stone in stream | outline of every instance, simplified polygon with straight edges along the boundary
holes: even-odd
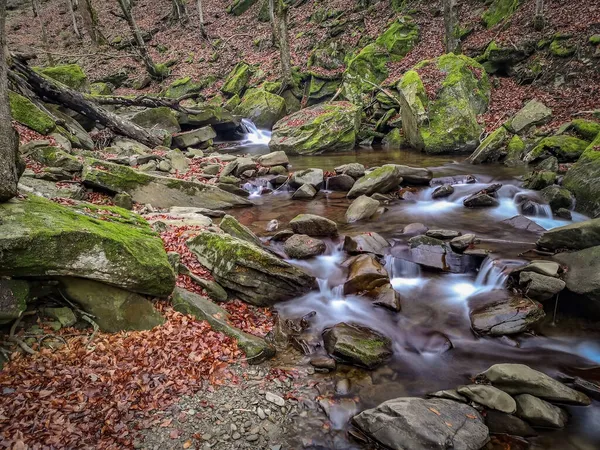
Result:
[[[310,364],[317,369],[323,369],[327,371],[334,371],[336,368],[336,363],[335,359],[322,355],[317,355],[310,358]]]
[[[485,421],[487,426],[491,434],[506,434],[523,437],[532,437],[537,436],[536,431],[528,424],[516,416],[497,411],[491,410],[486,412]]]
[[[315,284],[315,279],[305,273],[257,246],[225,234],[221,234],[205,231],[187,241],[187,246],[197,257],[201,264],[211,271],[217,282],[246,302],[256,305],[271,305],[277,302],[301,295],[312,289]]]
[[[243,350],[250,364],[257,364],[275,355],[275,349],[267,343],[264,339],[248,334],[233,326],[229,322],[229,313],[225,310],[206,298],[178,287],[174,290],[172,299],[173,307],[176,311],[194,316],[198,320],[208,322],[212,329],[219,331],[236,340],[241,349]]]
[[[365,168],[363,164],[357,163],[349,163],[337,167],[333,170],[339,175],[344,174],[349,176],[356,180],[362,177],[365,173]]]
[[[0,204],[0,275],[21,277],[72,276],[99,281],[139,293],[161,297],[169,296],[175,286],[175,275],[169,262],[161,240],[140,216],[120,208],[82,203],[70,207],[64,206],[36,196],[23,200],[16,199]]]
[[[251,202],[244,198],[230,193],[209,184],[199,183],[143,173],[124,166],[87,158],[81,179],[86,185],[108,190],[115,193],[125,192],[131,195],[133,201],[144,204],[149,203],[158,208],[166,208],[182,205],[212,209],[224,209],[236,207],[251,206]]]
[[[477,241],[475,234],[465,234],[452,239],[449,244],[452,249],[453,250],[459,253],[463,252],[473,244]]]
[[[569,404],[586,406],[591,403],[589,398],[584,394],[574,390],[545,374],[522,364],[506,364],[495,364],[477,376],[490,382],[495,386],[504,391],[512,395],[523,394],[529,394],[549,401]]]
[[[324,346],[328,353],[335,359],[340,362],[372,369],[378,366],[390,358],[393,354],[391,340],[371,329],[366,327],[353,324],[339,323],[333,327],[325,329],[323,333]]]
[[[328,190],[335,191],[347,192],[351,190],[355,182],[354,178],[350,176],[345,174],[340,174],[342,175],[338,175],[330,177],[326,180],[326,187]]]
[[[278,151],[276,152],[272,152],[265,155],[262,155],[257,158],[257,162],[261,165],[267,167],[286,166],[290,163],[287,154],[282,151]]]
[[[563,428],[566,424],[568,420],[568,414],[560,408],[534,396],[529,394],[522,394],[515,397],[517,405],[517,416],[534,426],[556,428]]]
[[[317,190],[310,184],[306,183],[299,187],[292,195],[292,199],[297,200],[306,199],[310,199],[314,198],[317,194]]]
[[[574,201],[573,197],[571,193],[568,189],[561,187],[557,185],[552,185],[543,189],[540,193],[541,198],[548,203],[553,211],[563,208],[570,209],[574,206]]]
[[[324,178],[323,169],[318,169],[312,168],[292,173],[289,183],[292,188],[298,188],[305,184],[311,185],[317,190],[321,188],[324,182]]]
[[[600,246],[587,248],[587,249],[569,253],[560,253],[554,256],[554,259],[563,266],[568,268],[565,276],[566,288],[570,291],[580,296],[597,315],[600,310]]]
[[[300,214],[291,220],[289,224],[293,231],[298,234],[306,234],[310,236],[333,236],[337,235],[337,224],[331,220],[317,215],[309,214]]]
[[[257,165],[255,161],[250,158],[245,157],[241,157],[234,160],[235,165],[235,169],[234,173],[236,177],[240,177],[244,172],[249,171],[255,170]]]
[[[389,283],[389,276],[383,265],[379,263],[375,257],[367,254],[357,256],[353,259],[350,265],[347,279],[344,285],[343,291],[345,295],[352,294],[364,291],[369,291],[378,287]]]
[[[573,250],[580,250],[596,246],[600,246],[600,218],[575,223],[560,227],[547,231],[541,236],[537,242],[538,247],[554,251],[562,249]]]
[[[353,423],[363,432],[387,448],[394,450],[445,450],[449,449],[462,450],[477,450],[483,447],[488,440],[488,429],[484,424],[482,417],[477,410],[468,405],[451,400],[443,399],[425,399],[408,397],[389,400],[372,409],[366,410],[353,417]]]
[[[453,230],[439,229],[430,229],[424,234],[427,236],[436,239],[444,240],[453,239],[462,235],[462,233],[458,231]]]
[[[480,192],[471,195],[463,201],[464,206],[471,208],[478,207],[495,207],[500,205],[499,201],[494,197],[485,193]]]
[[[320,255],[324,253],[326,249],[326,245],[322,240],[306,235],[294,234],[285,241],[284,250],[290,258],[297,259],[305,259]]]
[[[431,195],[433,199],[441,198],[451,196],[454,192],[454,187],[449,184],[445,184],[436,188],[435,188]]]
[[[381,167],[377,168],[358,179],[351,189],[347,194],[348,198],[355,198],[364,195],[370,196],[375,193],[387,193],[396,189],[397,189],[402,181],[398,167],[392,164],[388,164]]]
[[[416,263],[429,267],[443,270],[447,268],[445,260],[447,249],[445,244],[443,241],[423,235],[419,235],[409,239],[408,243],[411,260]]]
[[[400,176],[404,182],[410,185],[428,185],[433,177],[431,170],[424,168],[410,167],[410,166],[394,164],[398,171]]]
[[[255,245],[262,246],[262,242],[260,240],[249,228],[242,224],[236,219],[229,215],[225,215],[220,222],[219,227],[228,234],[234,237],[248,242]]]
[[[515,272],[532,272],[549,277],[557,277],[560,270],[560,265],[554,261],[540,260],[533,260],[524,266],[514,271]]]
[[[353,223],[362,220],[368,219],[377,213],[380,205],[379,201],[373,199],[365,195],[361,195],[352,202],[348,208],[345,215],[347,223]]]
[[[563,280],[554,277],[542,275],[534,272],[521,272],[519,276],[519,284],[526,296],[539,301],[543,301],[551,299],[565,288],[566,284]]]
[[[190,147],[200,146],[208,145],[206,144],[217,136],[213,128],[209,125],[198,129],[174,135],[173,138],[172,145],[177,148],[184,149]]]
[[[555,172],[547,171],[537,171],[534,172],[526,178],[523,187],[534,190],[541,190],[545,188],[554,184],[556,180],[557,175]]]
[[[446,390],[442,390],[428,394],[427,395],[428,398],[438,398],[447,399],[455,401],[462,403],[467,403],[467,398],[454,389],[450,389]]]
[[[532,232],[538,234],[545,232],[546,230],[535,222],[528,218],[522,215],[518,215],[511,218],[503,220],[502,222],[515,228]]]
[[[402,233],[403,235],[410,236],[424,235],[428,232],[428,227],[425,225],[421,223],[413,223],[408,225],[407,225],[403,228]]]
[[[388,283],[381,286],[375,288],[367,292],[365,296],[369,297],[374,305],[381,306],[396,312],[400,312],[401,308],[400,295],[395,291],[390,283]]]
[[[473,330],[477,333],[495,336],[514,334],[525,331],[535,324],[539,322],[545,317],[545,312],[541,304],[532,300],[515,297],[506,300],[492,303],[472,311],[470,317]]]
[[[276,233],[271,237],[271,241],[278,242],[284,242],[292,236],[295,235],[293,231],[289,229],[286,229],[279,231]]]
[[[346,252],[350,254],[371,253],[378,256],[383,256],[390,247],[389,242],[379,234],[374,232],[369,232],[353,236],[345,236],[344,240],[343,249]]]
[[[61,277],[59,281],[62,287],[61,292],[68,298],[79,305],[85,311],[93,315],[95,321],[102,331],[113,333],[126,330],[148,330],[164,323],[164,319],[149,300],[135,293],[94,281],[72,277]]]
[[[473,384],[471,385],[463,386],[458,388],[457,392],[462,395],[473,401],[489,408],[494,409],[509,414],[515,414],[517,407],[515,400],[508,394],[499,389],[492,386],[479,384]]]
[[[242,98],[240,104],[235,107],[232,114],[249,119],[255,124],[257,128],[264,129],[271,129],[276,122],[285,116],[286,110],[285,101],[281,96],[268,92],[264,89],[260,88],[248,89]]]

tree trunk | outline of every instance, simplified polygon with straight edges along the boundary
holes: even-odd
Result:
[[[80,0],[82,4],[80,9],[83,21],[84,26],[94,46],[97,46],[104,43],[104,39],[99,29],[97,13],[90,0]]]
[[[139,28],[133,17],[131,10],[131,3],[127,0],[118,0],[120,6],[122,10],[124,17],[128,24],[136,42],[140,56],[145,67],[150,76],[154,78],[162,78],[166,75],[160,71],[154,63],[148,51]]]
[[[199,22],[200,33],[202,37],[207,38],[207,34],[205,29],[204,22],[203,11],[202,4],[201,0],[197,0],[197,8],[198,12]]]
[[[277,9],[278,14],[279,36],[280,59],[282,75],[282,85],[281,90],[283,90],[290,85],[292,80],[291,63],[291,58],[288,31],[288,6],[285,2],[285,0],[275,0],[278,2]]]
[[[8,93],[7,58],[7,49],[5,32],[6,0],[0,0],[0,202],[5,201],[17,195],[17,186],[19,177],[18,168],[18,136],[11,123],[11,114]]]
[[[42,45],[46,54],[48,61],[49,65],[54,65],[54,60],[49,50],[50,47],[47,35],[46,28],[45,24],[41,16],[40,11],[39,0],[32,0],[32,6],[34,18],[37,18],[40,24],[41,30]]]
[[[544,13],[544,0],[536,0],[535,10],[534,23],[534,30],[539,31],[543,30],[545,24]]]
[[[172,22],[176,22],[185,23],[189,20],[189,18],[186,5],[184,0],[172,0],[172,7],[171,18]]]
[[[78,112],[92,120],[106,126],[116,133],[130,138],[151,147],[155,147],[162,144],[161,138],[152,135],[145,129],[106,110],[99,105],[87,100],[83,94],[60,85],[49,79],[41,76],[21,61],[13,57],[12,71],[16,72],[12,75],[20,77],[20,82],[25,83],[27,88],[41,98],[47,101],[63,105],[72,110]]]
[[[269,16],[272,30],[272,45],[274,46],[278,45],[279,41],[278,35],[277,24],[275,16],[275,5],[274,7],[275,0],[268,0],[269,4],[268,5]]]
[[[445,49],[446,53],[453,53],[457,54],[461,52],[460,41],[460,29],[456,4],[456,0],[442,0],[445,31]]]
[[[73,28],[76,35],[80,40],[81,38],[81,34],[78,28],[77,22],[74,10],[73,1],[74,0],[66,0],[73,25]]]

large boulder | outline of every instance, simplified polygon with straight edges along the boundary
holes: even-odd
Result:
[[[506,363],[494,365],[478,376],[490,382],[494,386],[512,395],[521,394],[529,394],[550,401],[578,405],[588,405],[592,402],[586,395],[571,388],[543,373],[535,370],[523,364],[510,364]]]
[[[504,126],[501,126],[484,139],[469,157],[468,160],[471,164],[479,164],[499,161],[502,157],[506,156],[506,147],[510,134]]]
[[[353,259],[350,265],[346,282],[344,283],[343,292],[347,295],[371,290],[383,285],[389,283],[389,277],[388,273],[382,264],[374,257],[368,254],[361,254]]]
[[[178,287],[173,291],[173,307],[176,311],[194,316],[198,320],[206,320],[214,330],[219,331],[236,340],[239,346],[245,353],[250,364],[257,364],[275,355],[275,349],[271,346],[263,339],[246,333],[230,324],[229,321],[230,314],[207,298]]]
[[[433,177],[433,174],[431,170],[426,168],[421,168],[395,164],[399,174],[402,178],[404,182],[410,185],[429,185],[429,184]]]
[[[544,248],[553,251],[561,249],[574,250],[580,250],[596,246],[600,246],[600,218],[574,223],[547,231],[541,236],[537,242],[538,247]]]
[[[361,195],[361,196],[357,198],[351,203],[346,212],[345,216],[347,223],[353,223],[361,220],[368,219],[374,215],[378,211],[380,204],[380,202],[365,195]]]
[[[189,240],[186,244],[196,256],[201,264],[211,271],[217,282],[246,302],[256,305],[269,305],[301,295],[309,291],[315,285],[315,279],[307,274],[255,245],[225,234],[214,233],[206,231]]]
[[[473,151],[478,146],[482,128],[478,121],[478,116],[487,110],[490,93],[490,83],[482,66],[474,60],[462,55],[447,54],[430,61],[423,61],[405,74],[396,87],[400,93],[402,122],[404,134],[411,146],[429,153],[456,153]],[[432,98],[427,95],[432,89],[436,95]],[[429,75],[433,72],[440,75],[435,77]]]
[[[316,189],[320,189],[322,187],[324,180],[324,173],[322,169],[314,168],[302,170],[293,173],[289,179],[289,183],[291,187],[295,188],[299,188],[303,185],[308,184],[312,186]]]
[[[234,68],[227,77],[221,89],[222,92],[230,96],[236,95],[240,96],[247,85],[251,77],[254,70],[253,67],[244,62],[239,62]],[[249,0],[241,0],[245,2]]]
[[[559,253],[553,257],[562,265],[568,268],[565,278],[566,286],[568,290],[581,296],[587,301],[592,302],[591,306],[596,310],[600,310],[600,245],[583,250],[569,253]]]
[[[289,154],[311,155],[326,152],[348,151],[354,148],[360,122],[360,108],[348,102],[333,102],[313,106],[299,111],[283,118],[274,125],[270,147],[272,151],[284,151]]]
[[[55,123],[51,116],[44,112],[34,104],[27,98],[11,91],[9,91],[9,100],[12,119],[29,128],[43,135],[50,134],[56,127]]]
[[[299,259],[304,259],[313,257],[324,253],[326,249],[326,244],[321,240],[307,235],[295,234],[285,241],[284,248],[286,253],[290,258]]]
[[[0,205],[0,275],[17,276],[50,276],[63,275],[91,279],[139,293],[163,297],[171,293],[175,284],[175,275],[168,260],[161,240],[141,217],[120,208],[82,203],[72,208],[63,206],[39,197],[31,196],[26,200],[12,200]]]
[[[562,208],[568,209],[572,208],[574,203],[572,194],[569,190],[564,188],[557,185],[552,185],[545,188],[540,192],[540,196],[550,205],[551,209],[555,212]]]
[[[245,94],[240,103],[234,110],[234,114],[238,115],[251,120],[258,128],[262,128],[271,129],[276,122],[286,115],[285,100],[278,95],[270,93],[262,89],[251,89]]]
[[[369,232],[353,236],[345,236],[343,247],[343,250],[351,254],[370,253],[374,254],[378,256],[383,256],[390,247],[390,244],[387,240],[377,233],[373,232]]]
[[[62,169],[68,172],[78,172],[82,170],[83,166],[79,159],[57,147],[47,146],[36,146],[29,151],[24,155],[39,163],[49,167],[53,167]]]
[[[166,107],[160,107],[156,108],[150,108],[136,113],[131,119],[132,122],[142,127],[149,129],[155,129],[164,130],[170,133],[176,133],[182,130],[181,129],[176,112],[172,108]]]
[[[573,193],[576,198],[576,210],[592,217],[598,217],[600,214],[600,153],[597,148],[600,148],[600,133],[588,147],[587,147],[579,159],[567,173],[564,178],[563,182],[563,186]]]
[[[525,162],[530,163],[553,156],[556,157],[559,162],[564,163],[577,161],[588,146],[589,142],[573,136],[565,135],[557,135],[542,139],[524,158]]]
[[[61,83],[72,89],[83,92],[89,92],[90,88],[89,82],[87,77],[80,66],[76,64],[67,64],[65,65],[59,65],[45,68],[39,71],[42,75],[52,79]]]
[[[209,125],[197,129],[177,134],[173,136],[172,143],[174,147],[183,149],[196,146],[207,146],[217,135],[213,128]]]
[[[554,277],[542,275],[534,272],[525,271],[520,273],[519,280],[519,284],[528,297],[540,301],[549,300],[564,289],[566,285],[564,281]]]
[[[63,294],[80,305],[83,310],[93,315],[95,321],[102,331],[114,333],[119,331],[138,330],[147,330],[164,323],[164,319],[149,300],[138,294],[95,281],[72,277],[62,277],[60,281]]]
[[[372,43],[366,46],[349,61],[343,76],[343,84],[344,94],[347,99],[356,104],[364,104],[366,95],[374,91],[374,85],[380,85],[388,76],[388,71],[386,66],[389,61],[399,61],[416,45],[418,38],[418,25],[409,17],[401,17],[396,20]]]
[[[370,196],[375,193],[387,193],[398,188],[400,184],[403,180],[397,165],[389,164],[377,168],[357,180],[347,195],[348,198],[355,198],[364,195]]]
[[[213,185],[147,174],[125,166],[94,159],[86,159],[86,164],[83,171],[82,180],[85,184],[110,191],[114,193],[127,193],[132,197],[133,201],[144,204],[149,203],[158,208],[168,208],[174,206],[187,206],[211,209],[225,209],[235,207],[252,206],[251,202],[239,196],[225,191]]]
[[[526,103],[524,107],[516,113],[506,125],[507,128],[512,132],[518,134],[522,134],[528,131],[531,127],[545,123],[552,117],[552,110],[540,102],[534,99]]]
[[[355,365],[372,369],[381,364],[391,357],[393,353],[391,340],[375,331],[369,328],[353,324],[340,323],[323,331],[323,338],[325,348],[330,355],[337,360],[344,363]]]
[[[488,429],[484,424],[482,417],[477,410],[468,405],[451,400],[445,399],[399,398],[387,401],[372,409],[365,410],[353,418],[353,423],[362,431],[387,448],[394,450],[478,450],[484,446],[488,440]]]
[[[305,234],[311,236],[333,236],[337,235],[337,224],[331,220],[317,215],[309,214],[300,214],[292,219],[290,222],[290,226],[295,233],[300,234]]]

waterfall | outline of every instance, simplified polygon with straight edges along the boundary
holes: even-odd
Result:
[[[503,289],[508,278],[508,273],[507,269],[511,266],[515,266],[519,264],[514,261],[493,260],[488,257],[482,263],[475,281],[475,286],[480,290],[488,290]]]
[[[266,130],[259,130],[254,123],[250,120],[245,118],[241,120],[243,126],[247,132],[246,137],[245,135],[247,141],[252,144],[257,144],[268,145],[271,139],[271,132]]]
[[[416,263],[404,259],[396,258],[391,255],[385,255],[385,267],[391,279],[396,278],[421,278],[421,270],[420,266]]]

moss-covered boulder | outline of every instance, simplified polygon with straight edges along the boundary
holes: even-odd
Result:
[[[556,157],[560,163],[572,162],[577,161],[588,146],[590,142],[568,135],[559,135],[548,137],[543,139],[524,157],[524,161],[529,163],[552,156]]]
[[[372,43],[366,46],[350,60],[343,76],[344,96],[353,103],[362,104],[364,95],[373,91],[374,87],[372,83],[378,85],[388,77],[387,62],[400,60],[417,44],[419,33],[418,27],[410,17],[401,17],[393,23]]]
[[[254,68],[245,62],[239,62],[234,68],[227,77],[221,89],[222,92],[227,95],[232,96],[236,95],[241,96],[249,81],[254,71]]]
[[[382,144],[385,148],[390,149],[399,149],[406,145],[406,142],[401,130],[397,128],[393,128],[382,140]]]
[[[234,217],[229,215],[225,215],[221,221],[219,227],[228,234],[239,239],[243,240],[261,247],[262,243],[258,237],[247,227],[242,224],[238,221]]]
[[[552,185],[543,189],[540,193],[541,197],[550,205],[551,209],[555,212],[562,208],[568,209],[570,210],[573,206],[574,203],[572,194],[569,190],[563,187],[556,185]]]
[[[600,133],[593,142],[589,145],[576,163],[569,170],[565,176],[563,182],[563,186],[568,189],[575,195],[576,201],[576,210],[592,217],[596,217],[600,216]]]
[[[554,184],[556,180],[557,175],[555,172],[547,170],[541,170],[539,171],[535,171],[526,177],[524,187],[528,189],[539,190],[543,189]]]
[[[270,144],[271,151],[284,151],[289,154],[312,155],[326,152],[345,151],[353,150],[360,123],[360,108],[348,102],[332,102],[334,103],[321,104],[306,108],[283,118],[274,125]]]
[[[27,127],[44,135],[50,134],[56,127],[54,120],[29,100],[25,97],[11,91],[9,91],[9,99],[12,119]]]
[[[82,176],[82,180],[85,184],[110,191],[114,193],[128,193],[135,202],[145,204],[149,203],[158,208],[169,208],[175,206],[187,206],[211,209],[223,209],[253,205],[248,200],[220,189],[214,185],[152,175],[135,170],[129,167],[90,158],[86,160]]]
[[[401,175],[398,166],[391,164],[387,164],[373,170],[357,180],[347,195],[348,198],[355,198],[364,195],[369,196],[376,193],[380,193],[384,194],[392,191],[398,188],[403,179]]]
[[[173,307],[176,311],[194,316],[198,320],[205,320],[210,324],[211,328],[224,334],[236,340],[239,346],[245,353],[250,364],[257,364],[275,355],[275,349],[271,346],[263,339],[246,333],[232,325],[229,321],[230,314],[224,309],[214,303],[209,299],[180,288],[175,288],[172,299]]]
[[[431,154],[446,153],[457,153],[475,150],[479,143],[479,137],[483,129],[477,118],[486,111],[489,102],[490,90],[489,80],[481,65],[474,60],[462,55],[447,54],[430,61],[423,61],[405,74],[396,87],[400,93],[402,122],[404,134],[411,146]]]
[[[141,217],[120,208],[82,203],[73,207],[66,207],[36,196],[30,196],[25,200],[14,200],[0,205],[0,275],[15,276],[50,276],[63,275],[91,279],[148,295],[168,296],[174,288],[175,276],[169,263],[161,240]]]
[[[554,36],[549,48],[551,54],[557,57],[563,58],[567,58],[573,56],[577,50],[577,46],[576,42],[572,39],[570,35],[564,35],[559,33]]]
[[[0,326],[11,322],[21,316],[22,313],[26,310],[30,292],[29,282],[21,280],[0,279]]]
[[[339,88],[341,81],[340,79],[327,79],[313,75],[310,79],[308,94],[309,103],[311,105],[331,99],[335,95]]]
[[[590,141],[594,140],[596,136],[600,133],[600,123],[591,120],[581,119],[574,119],[574,120],[565,124],[561,126],[557,134],[563,133],[569,131],[575,133],[579,137],[585,140]]]
[[[67,153],[60,148],[49,146],[33,147],[26,155],[35,161],[46,166],[60,168],[69,172],[78,172],[82,170],[83,166],[82,162],[76,157]]]
[[[179,124],[182,126],[191,127],[203,127],[208,125],[212,126],[215,131],[223,131],[232,130],[238,127],[240,123],[239,119],[235,118],[227,108],[217,106],[197,105],[193,108],[198,111],[196,114],[178,113],[177,115]]]
[[[40,71],[42,75],[53,79],[75,90],[83,92],[89,92],[90,88],[88,80],[86,75],[80,66],[76,64],[68,64],[45,68]]]
[[[96,95],[100,96],[105,95],[110,95],[112,94],[114,89],[112,85],[110,83],[100,82],[95,82],[97,83],[92,83],[90,86],[90,92],[92,95]]]
[[[259,128],[271,129],[276,122],[285,116],[286,110],[285,100],[278,95],[266,91],[262,89],[250,89],[243,97],[239,105],[234,110],[234,114],[241,116],[250,120]]]
[[[485,139],[481,143],[468,159],[471,164],[479,164],[487,162],[495,162],[506,156],[506,145],[510,135],[507,129],[503,125],[493,132]]]
[[[114,333],[114,332],[135,330],[148,330],[164,323],[164,319],[149,300],[138,294],[99,282],[73,277],[61,277],[60,282],[62,287],[61,292],[67,297],[81,306],[83,310],[93,315],[95,321],[102,331]]]
[[[491,28],[497,24],[511,17],[523,0],[493,0],[492,4],[489,7],[482,15],[482,20],[487,28]]]
[[[200,83],[193,81],[191,77],[184,77],[176,80],[167,87],[163,94],[166,97],[176,99],[181,97],[185,95],[199,92],[206,87],[206,83]]]
[[[323,333],[324,346],[328,353],[337,360],[343,363],[350,364],[372,369],[381,364],[391,357],[393,353],[391,341],[390,339],[369,328],[354,324],[348,324],[342,322],[330,328],[326,329]]]
[[[208,232],[203,232],[188,241],[187,245],[196,256],[201,264],[211,271],[217,282],[243,300],[254,305],[269,305],[304,294],[314,287],[315,279],[302,271],[255,245],[228,235]]]
[[[232,2],[226,9],[227,12],[236,16],[243,14],[245,12],[258,1],[256,0],[233,0]]]
[[[88,120],[84,116],[76,114],[69,110],[66,110],[57,105],[51,104],[45,104],[45,107],[58,119],[63,122],[61,126],[57,126],[56,132],[60,134],[69,140],[74,148],[80,148],[88,150],[93,150],[95,145],[94,142],[88,133],[78,121],[83,119]],[[67,111],[77,117],[77,120],[67,113]],[[96,125],[92,122],[91,124],[92,128]]]
[[[132,122],[142,127],[149,129],[157,129],[164,130],[169,133],[176,133],[182,130],[181,129],[176,112],[172,108],[166,107],[160,107],[156,108],[150,108],[136,113],[131,119]]]

